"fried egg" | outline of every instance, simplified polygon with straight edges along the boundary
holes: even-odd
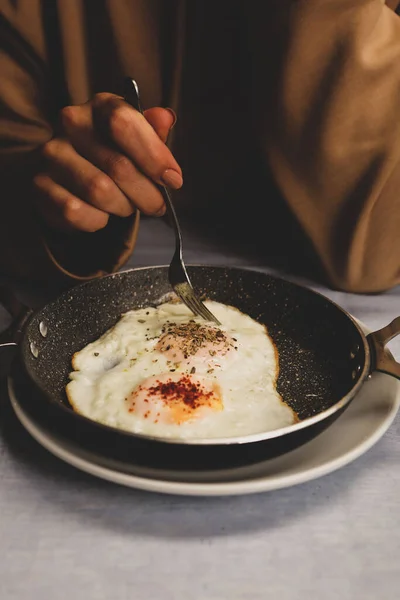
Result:
[[[116,325],[99,338],[75,354],[72,361],[73,371],[66,389],[69,402],[75,411],[98,422],[135,433],[165,438],[190,439],[222,438],[255,434],[292,425],[297,419],[296,413],[282,400],[275,387],[279,371],[277,351],[265,327],[237,309],[214,301],[205,301],[206,305],[223,325],[217,326],[194,316],[182,303],[166,302],[158,306],[131,311],[123,315]]]

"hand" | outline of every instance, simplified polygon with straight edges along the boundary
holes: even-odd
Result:
[[[34,185],[37,193],[36,206],[46,223],[52,227],[66,231],[76,230],[93,232],[105,227],[111,214],[123,217],[131,215],[136,208],[146,214],[160,216],[165,213],[165,206],[161,195],[154,182],[178,189],[183,183],[181,169],[165,143],[169,132],[175,121],[174,113],[168,109],[154,108],[147,110],[144,117],[127,104],[120,97],[107,93],[100,93],[86,104],[66,107],[61,111],[62,137],[56,137],[45,144],[42,149],[45,170],[34,177]]]

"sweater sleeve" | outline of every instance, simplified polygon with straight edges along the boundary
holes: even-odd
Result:
[[[57,98],[59,91],[48,67],[45,33],[43,29],[43,7],[47,4],[36,0],[26,0],[16,3],[10,0],[0,0],[0,201],[0,274],[28,279],[45,281],[58,278],[72,282],[77,279],[86,279],[115,271],[126,261],[133,249],[138,228],[139,214],[127,219],[111,218],[105,229],[95,233],[68,235],[59,234],[45,228],[39,221],[34,209],[32,178],[40,167],[38,148],[52,137],[58,109]]]
[[[264,150],[276,181],[288,204],[312,243],[321,260],[332,285],[342,289],[358,292],[378,292],[400,284],[400,19],[394,11],[398,2],[378,0],[284,0],[285,9],[278,26],[280,41],[280,58],[272,99],[264,125]]]

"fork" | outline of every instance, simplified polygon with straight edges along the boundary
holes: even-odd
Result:
[[[195,292],[190,281],[183,259],[182,248],[182,238],[181,231],[177,217],[168,189],[164,186],[156,184],[165,202],[168,215],[171,219],[175,235],[175,251],[170,264],[168,274],[170,285],[181,300],[194,314],[203,318],[204,320],[213,322],[218,325],[222,325],[198,297]],[[125,101],[143,115],[143,110],[141,105],[138,86],[135,80],[127,77],[124,81],[124,95]]]

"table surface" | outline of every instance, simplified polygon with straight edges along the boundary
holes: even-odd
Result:
[[[3,388],[0,407],[0,600],[62,600],[69,598],[76,600],[174,600],[178,599],[205,600],[265,599],[296,600],[315,598],[350,600],[391,600],[399,597],[400,574],[400,420],[398,416],[387,433],[367,454],[335,473],[293,488],[252,496],[220,498],[191,498],[157,495],[120,487],[82,473],[56,459],[31,439],[14,417]],[[381,295],[360,296],[333,291],[309,284],[334,300],[373,329],[381,327],[400,314],[400,287]],[[142,225],[137,248],[129,266],[167,264],[171,253],[172,234],[161,221],[147,220]],[[184,241],[186,263],[220,264],[263,268],[262,264],[238,251],[211,247],[203,240],[192,236]],[[20,293],[39,303],[43,290],[20,289]],[[399,338],[390,345],[393,352],[400,358]],[[0,311],[0,330],[6,324],[6,314]]]

